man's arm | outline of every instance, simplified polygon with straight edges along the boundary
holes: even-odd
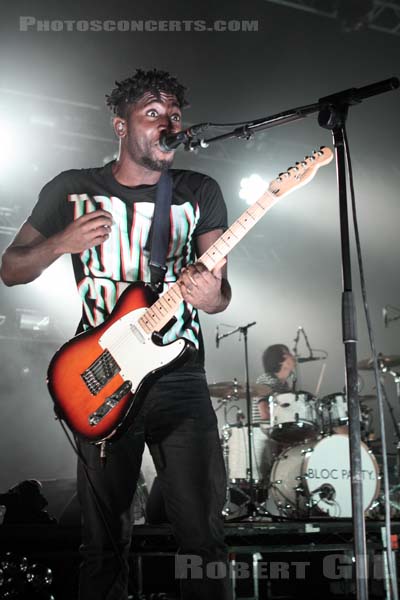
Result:
[[[2,257],[2,262],[0,270],[0,276],[5,285],[11,286],[30,282],[34,280],[59,257],[66,253],[79,253],[89,248],[102,243],[108,238],[112,220],[111,214],[103,209],[84,215],[71,223],[62,231],[48,238],[44,237],[40,232],[27,222],[24,223],[11,244],[5,251]]]
[[[211,314],[221,312],[225,310],[229,304],[231,299],[231,289],[227,277],[227,268],[226,259],[224,262],[211,272],[200,262],[195,263],[182,271],[179,280],[180,287],[183,299],[193,305],[193,306]],[[201,235],[196,240],[196,252],[199,257],[206,252],[223,233],[222,229],[216,229]]]

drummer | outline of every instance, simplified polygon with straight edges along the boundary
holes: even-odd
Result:
[[[256,381],[259,395],[253,407],[253,423],[269,422],[270,416],[268,397],[274,393],[286,393],[292,391],[292,383],[290,380],[295,370],[296,362],[295,358],[290,352],[288,347],[283,344],[275,344],[267,347],[262,356],[262,362],[264,369],[264,373],[259,376]]]

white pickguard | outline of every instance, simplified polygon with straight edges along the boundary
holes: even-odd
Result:
[[[168,364],[178,357],[185,347],[185,339],[179,339],[172,343],[165,346],[159,346],[153,343],[151,336],[143,331],[138,324],[139,318],[146,312],[147,308],[140,308],[126,314],[110,326],[107,330],[99,339],[100,347],[109,351],[120,368],[120,374],[125,381],[130,380],[132,384],[131,392],[134,393],[146,375]]]

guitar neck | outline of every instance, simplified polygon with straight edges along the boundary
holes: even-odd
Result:
[[[279,199],[269,189],[236,220],[224,233],[198,260],[211,271],[241,240],[247,233]],[[160,297],[145,313],[139,320],[141,327],[148,333],[153,333],[159,331],[172,319],[183,299],[177,281],[171,288]]]
[[[270,183],[267,191],[255,202],[247,208],[244,212],[220,238],[199,258],[199,262],[203,263],[206,268],[211,271],[236,245],[259,220],[265,215],[268,210],[284,196],[296,188],[303,186],[311,180],[319,168],[330,163],[333,158],[333,152],[328,148],[322,147],[318,150],[280,175]],[[160,331],[173,317],[183,299],[177,281],[158,301],[151,306],[139,320],[141,326],[147,334]]]
[[[269,189],[241,215],[207,251],[199,258],[199,262],[203,263],[211,271],[241,240],[247,233],[264,215],[278,200]]]

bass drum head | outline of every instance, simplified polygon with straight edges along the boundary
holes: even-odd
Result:
[[[271,496],[281,513],[293,517],[306,517],[312,515],[322,514],[334,518],[352,518],[350,465],[349,454],[349,435],[337,434],[319,440],[291,447],[280,455],[274,464],[271,474]],[[363,493],[363,505],[364,513],[368,510],[379,494],[380,484],[377,462],[363,442],[361,448]]]

